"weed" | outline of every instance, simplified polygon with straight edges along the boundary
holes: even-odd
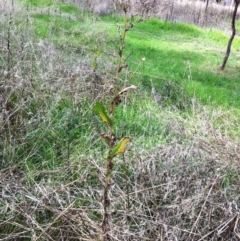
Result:
[[[114,80],[114,96],[111,102],[110,106],[110,110],[111,118],[106,111],[104,106],[100,102],[96,102],[93,108],[94,111],[98,112],[103,122],[109,125],[109,130],[107,134],[101,134],[101,138],[106,142],[109,147],[109,150],[107,158],[107,165],[105,175],[105,181],[103,197],[103,205],[104,211],[102,225],[103,236],[103,240],[111,240],[109,233],[111,231],[111,227],[109,221],[110,217],[109,209],[111,202],[109,197],[109,193],[111,185],[111,177],[114,165],[113,158],[118,154],[123,154],[124,164],[125,162],[124,156],[125,150],[125,144],[132,140],[128,137],[123,137],[118,143],[115,134],[115,108],[122,102],[121,98],[123,93],[136,89],[136,86],[132,85],[126,88],[124,88],[118,92],[119,80],[119,75],[124,68],[127,68],[127,65],[123,65],[122,61],[126,34],[129,29],[132,28],[132,22],[127,23],[127,15],[130,7],[129,2],[126,1],[125,3],[120,3],[124,13],[123,29],[121,33],[119,29],[120,42],[116,72]],[[97,68],[97,62],[96,60],[98,56],[96,56],[93,65],[94,70],[98,69]]]
[[[135,24],[140,20],[137,16],[133,20],[134,27],[127,31],[115,96],[109,87],[115,83],[119,52],[119,31],[116,35],[116,24],[114,16],[95,16],[86,11],[87,1],[74,0],[52,1],[51,6],[22,6],[15,0],[13,12],[10,1],[9,8],[0,13],[1,40],[0,78],[0,240],[102,240],[103,202],[103,189],[106,185],[106,161],[123,137],[134,137],[122,159],[122,154],[114,156],[108,192],[110,204],[107,208],[110,230],[107,234],[114,240],[187,240],[216,239],[235,240],[239,231],[238,215],[239,205],[239,129],[239,69],[238,52],[234,47],[227,70],[223,72],[218,71],[224,43],[221,39],[221,34],[211,30],[186,25],[180,26],[174,19],[178,10],[175,5],[172,9],[171,22],[153,20],[156,30],[151,29],[150,20]],[[112,129],[93,113],[92,109],[97,101],[101,102],[100,109],[105,108],[106,115],[112,120],[109,107],[119,92],[133,84],[139,86],[135,91],[120,94],[122,103],[115,107],[113,128],[117,141],[115,147],[103,146],[98,135],[104,132],[108,138]],[[9,11],[13,20],[10,27],[10,39],[11,63],[9,78],[5,75],[7,68],[7,44]],[[78,12],[66,9],[67,2],[84,8]],[[188,6],[185,10],[185,18],[194,18],[190,13]],[[123,16],[117,14],[118,26],[122,26]],[[203,20],[196,8],[195,19]],[[161,11],[164,21],[166,12]],[[93,80],[99,81],[95,87]],[[101,54],[95,59],[97,51]],[[132,21],[129,15],[127,22]]]

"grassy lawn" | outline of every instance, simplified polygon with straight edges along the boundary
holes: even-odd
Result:
[[[228,37],[222,34],[220,39],[218,31],[202,30],[188,25],[165,23],[159,20],[153,19],[140,24],[129,33],[126,47],[128,51],[134,51],[130,59],[135,63],[144,56],[147,60],[144,67],[146,77],[144,85],[149,85],[149,79],[153,76],[161,76],[168,80],[176,81],[186,88],[186,92],[190,97],[194,96],[202,101],[206,104],[216,104],[229,107],[240,107],[239,82],[239,77],[237,64],[240,64],[238,59],[240,44],[240,39],[236,37],[232,50],[232,54],[225,72],[218,70],[225,53],[226,43],[227,45]],[[160,90],[162,87],[162,83],[156,80],[152,82]],[[168,27],[161,27],[165,24]]]
[[[236,37],[233,42],[232,51],[225,71],[220,71],[219,68],[224,56],[227,43],[229,37],[218,30],[205,29],[201,29],[195,26],[181,23],[170,23],[155,19],[150,19],[138,24],[132,29],[128,33],[125,46],[125,56],[129,56],[127,62],[129,66],[129,70],[134,72],[138,65],[138,73],[144,77],[135,78],[132,83],[139,84],[139,82],[150,90],[151,86],[151,81],[159,93],[167,81],[172,81],[178,83],[183,87],[186,94],[189,98],[195,97],[200,100],[205,104],[215,105],[220,105],[227,108],[231,107],[240,108],[239,81],[239,64],[240,38]],[[51,41],[57,46],[64,46],[67,55],[67,46],[73,47],[83,52],[87,48],[93,55],[96,50],[100,51],[102,60],[109,59],[105,45],[109,46],[110,50],[117,50],[118,40],[118,36],[115,18],[110,16],[103,17],[93,20],[89,17],[84,20],[77,20],[81,12],[76,10],[70,12],[76,18],[69,18],[65,17],[40,14],[33,15],[36,33],[39,38],[46,38]],[[57,5],[56,8],[61,9],[62,13],[69,13],[68,8],[65,9]],[[144,63],[144,71],[140,60],[144,57],[146,60]],[[121,23],[121,18],[117,20]]]

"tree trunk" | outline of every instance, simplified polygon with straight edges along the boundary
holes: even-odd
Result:
[[[209,0],[205,0],[204,2],[206,2],[205,10],[204,15],[204,20],[207,25],[208,20],[208,16],[207,12],[209,3]]]
[[[220,69],[223,70],[224,70],[226,64],[229,56],[230,55],[231,47],[232,43],[236,33],[235,23],[237,12],[238,7],[240,3],[240,0],[235,0],[235,5],[232,17],[231,27],[232,29],[232,34],[228,42],[227,49],[226,53],[221,66]]]
[[[206,2],[205,13],[207,13],[208,6],[209,4],[209,0],[206,0]]]

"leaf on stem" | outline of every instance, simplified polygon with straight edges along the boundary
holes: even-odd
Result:
[[[95,61],[93,62],[92,63],[92,67],[95,71],[98,67],[98,65],[96,61]]]
[[[126,143],[130,142],[132,140],[128,137],[125,137],[115,146],[110,154],[110,156],[111,158],[117,155],[117,154],[124,153],[125,151],[125,147]]]
[[[98,58],[100,56],[100,52],[98,51],[96,51],[94,55],[95,58]]]
[[[110,113],[112,113],[115,106],[116,106],[121,103],[121,101],[120,96],[124,93],[131,90],[134,90],[138,87],[134,85],[132,85],[123,89],[115,96],[113,101],[111,103],[110,109]]]
[[[107,114],[105,108],[100,102],[96,102],[92,109],[94,111],[98,112],[102,120],[102,121],[106,123],[112,127],[113,123],[111,119]]]

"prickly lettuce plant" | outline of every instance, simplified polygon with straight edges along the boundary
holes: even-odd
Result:
[[[105,107],[101,102],[96,102],[93,108],[93,111],[96,111],[99,115],[102,121],[107,124],[108,128],[108,133],[102,133],[101,136],[102,140],[106,143],[109,149],[107,158],[107,162],[105,176],[105,182],[103,196],[103,203],[104,211],[102,225],[102,229],[104,237],[104,240],[109,240],[109,236],[108,232],[110,231],[109,218],[109,214],[108,210],[110,205],[109,191],[111,184],[111,175],[114,165],[113,159],[119,154],[124,154],[126,147],[126,143],[131,141],[131,137],[125,137],[118,141],[114,130],[114,111],[116,106],[120,104],[121,95],[126,92],[138,88],[134,85],[132,85],[123,89],[115,95],[110,105],[110,110],[108,114]]]
[[[126,144],[131,141],[131,138],[127,136],[122,138],[120,141],[115,134],[115,109],[121,102],[121,98],[123,94],[129,91],[134,90],[138,87],[136,85],[131,85],[125,88],[119,88],[119,82],[120,74],[123,69],[128,67],[127,64],[123,63],[123,54],[126,35],[128,30],[133,27],[133,15],[128,21],[128,14],[130,7],[130,1],[121,2],[117,1],[124,13],[123,18],[123,26],[121,29],[118,25],[118,30],[120,38],[120,44],[118,52],[118,56],[116,69],[116,73],[114,77],[114,95],[110,101],[108,105],[97,101],[93,107],[93,111],[97,113],[102,121],[107,127],[107,132],[100,135],[102,140],[107,144],[108,151],[106,168],[105,175],[105,182],[103,194],[103,209],[104,207],[102,226],[103,240],[110,240],[109,232],[111,229],[109,221],[110,215],[109,208],[111,203],[109,196],[109,192],[111,184],[111,174],[113,170],[114,164],[114,159],[117,155],[125,153],[126,148]]]

